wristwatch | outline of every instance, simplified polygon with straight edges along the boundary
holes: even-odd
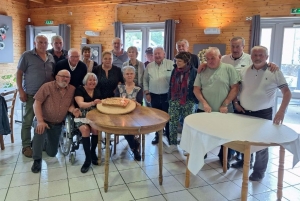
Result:
[[[227,107],[229,105],[225,103],[222,103],[223,108],[224,107]]]

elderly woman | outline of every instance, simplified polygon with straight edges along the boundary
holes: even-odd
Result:
[[[125,84],[119,85],[117,90],[116,91],[116,96],[125,97],[129,99],[133,100],[139,105],[141,105],[143,100],[143,90],[138,85],[137,87],[134,81],[136,73],[136,71],[134,67],[130,66],[126,66],[122,69],[125,82]],[[139,143],[134,137],[134,135],[124,135],[125,139],[127,140],[130,147],[134,155],[134,159],[140,162],[141,158],[139,151],[138,152],[139,147]]]
[[[190,65],[190,61],[191,57],[189,52],[179,52],[175,57],[176,63],[171,75],[169,91],[168,95],[169,103],[169,111],[170,119],[169,123],[170,133],[170,146],[164,148],[166,153],[171,153],[178,150],[177,147],[177,130],[178,124],[180,117],[184,118],[190,114],[191,114],[193,110],[194,104],[198,102],[193,92],[193,87],[195,79],[197,74],[197,70],[192,66]]]
[[[135,77],[134,81],[137,85],[142,86],[143,86],[143,78],[144,70],[145,68],[143,63],[137,60],[138,52],[137,48],[134,46],[130,46],[127,50],[128,58],[129,56],[129,61],[123,63],[123,67],[128,66],[133,66],[135,69]]]
[[[95,66],[98,66],[97,62],[94,61],[90,59],[91,57],[91,48],[86,46],[85,45],[82,49],[82,59],[83,63],[85,63],[87,67],[87,72],[92,72],[92,71]]]
[[[78,87],[75,92],[75,100],[80,109],[82,114],[81,118],[85,118],[87,112],[95,108],[96,104],[101,103],[101,96],[100,91],[96,87],[98,81],[97,76],[93,73],[87,73],[84,78],[82,82],[83,82],[83,86]],[[75,125],[80,131],[82,135],[82,140],[81,140],[86,157],[84,164],[81,168],[81,173],[85,173],[89,170],[91,163],[98,166],[98,158],[96,154],[96,149],[98,141],[98,131],[94,129],[89,125],[85,123],[80,122],[76,122]],[[90,133],[92,133],[91,140],[90,137]]]
[[[116,66],[112,65],[112,52],[110,52],[106,51],[102,53],[102,64],[94,68],[93,71],[97,76],[98,80],[98,84],[97,87],[100,91],[102,98],[103,99],[107,98],[114,97],[114,93],[118,85],[124,82],[122,73],[120,68]]]

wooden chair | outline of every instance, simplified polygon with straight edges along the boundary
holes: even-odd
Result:
[[[1,93],[1,97],[2,95],[6,101],[7,105],[8,113],[9,122],[11,131],[11,143],[14,143],[13,129],[13,125],[14,121],[13,122],[14,115],[14,111],[15,103],[18,90],[16,89],[5,92]],[[5,149],[3,139],[3,135],[0,135],[0,139],[1,149],[3,150]]]

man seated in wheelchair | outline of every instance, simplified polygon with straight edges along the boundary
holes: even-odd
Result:
[[[97,76],[93,73],[87,73],[82,81],[83,85],[78,87],[75,91],[75,105],[78,105],[81,111],[81,118],[85,118],[88,111],[95,109],[96,105],[101,102],[101,98],[100,89],[96,88],[98,81]],[[96,154],[96,149],[98,141],[98,131],[90,126],[90,125],[84,122],[75,122],[75,127],[77,127],[82,134],[82,138],[81,140],[86,157],[83,165],[81,168],[81,173],[85,173],[90,169],[91,163],[98,166],[98,158]],[[90,134],[92,135],[90,140]]]
[[[69,71],[65,70],[61,70],[55,77],[56,80],[43,84],[37,92],[34,97],[35,101],[33,106],[36,118],[37,119],[33,122],[34,126],[34,134],[32,147],[33,149],[33,156],[34,162],[31,168],[32,172],[36,173],[40,172],[41,168],[42,152],[44,144],[45,138],[47,136],[46,152],[49,156],[53,157],[57,154],[58,150],[59,141],[61,133],[62,127],[62,123],[68,111],[72,113],[75,117],[81,116],[80,110],[73,105],[75,86],[69,85],[70,79],[70,75]]]

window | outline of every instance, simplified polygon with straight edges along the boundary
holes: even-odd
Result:
[[[59,34],[58,30],[58,26],[41,26],[37,27],[34,27],[35,31],[35,36],[38,35],[43,35],[47,37],[48,41],[48,46],[47,50],[52,49],[51,40],[52,37]]]
[[[138,51],[138,58],[136,58],[140,61],[145,61],[145,52],[146,48],[150,47],[154,48],[159,46],[163,47],[164,43],[164,23],[138,23],[134,24],[124,24],[124,48],[126,51],[128,47],[133,46],[137,47]]]

